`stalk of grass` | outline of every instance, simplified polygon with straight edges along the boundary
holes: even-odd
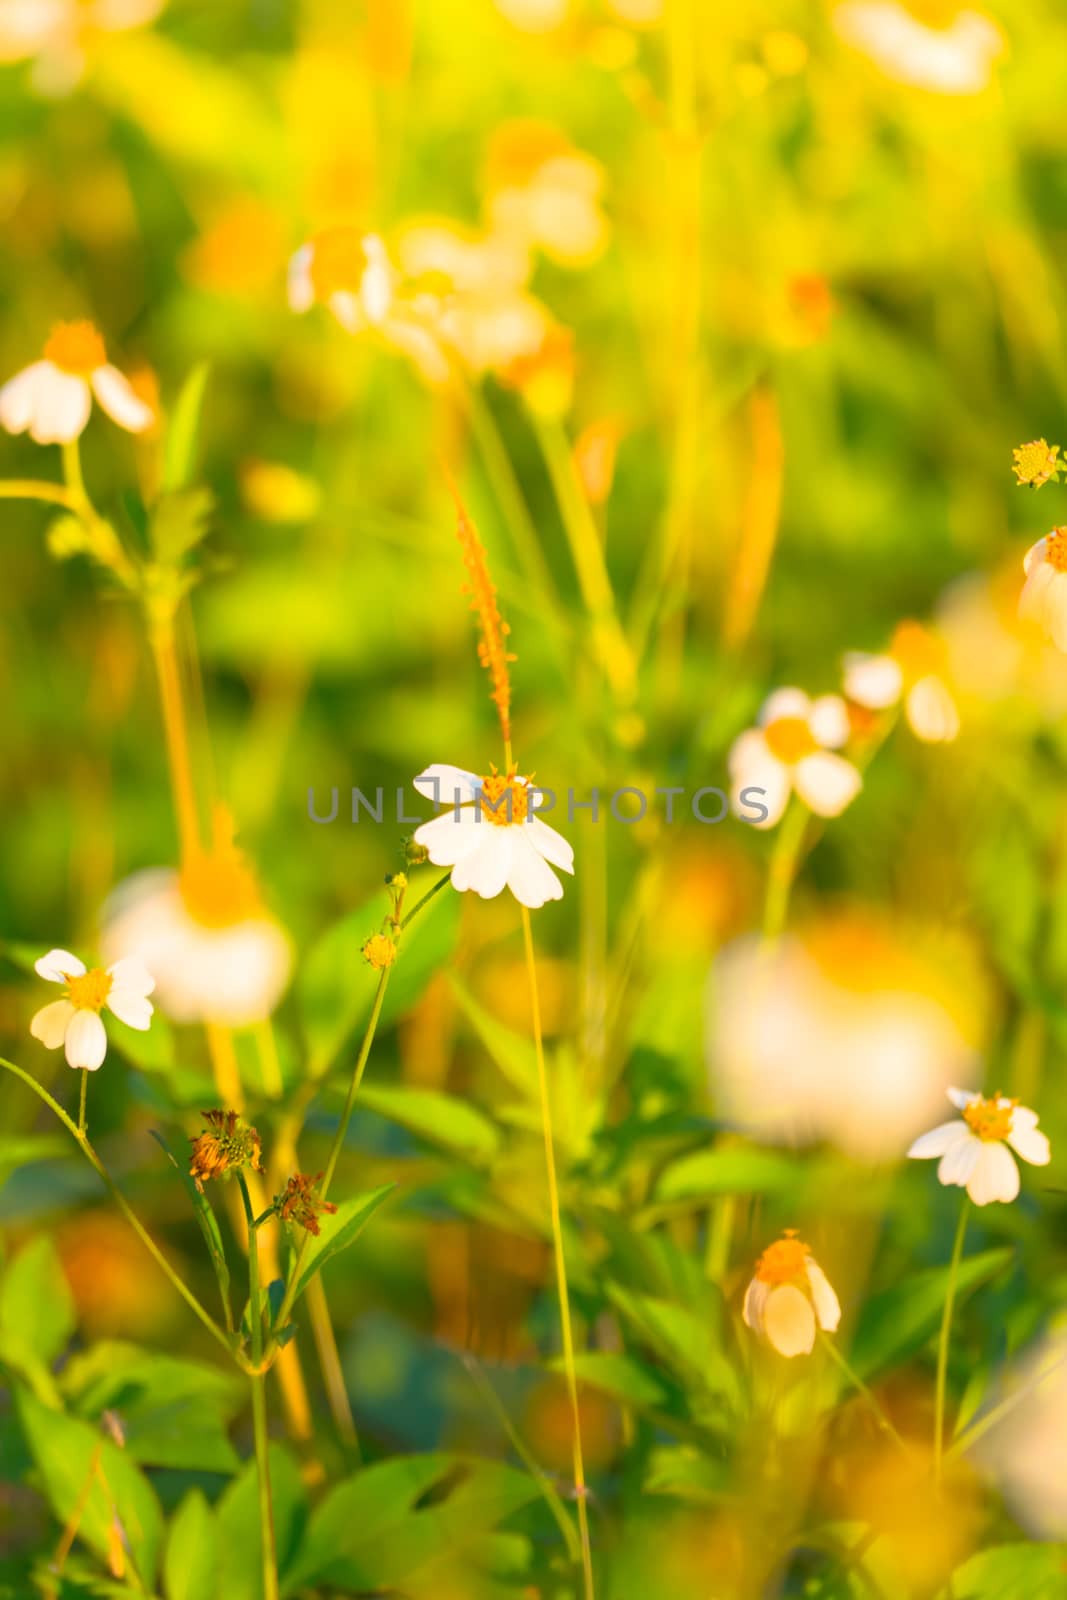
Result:
[[[237,1176],[248,1229],[248,1264],[251,1361],[253,1368],[250,1377],[260,1516],[263,1584],[263,1600],[278,1600],[279,1592],[269,1457],[269,1442],[263,1356],[263,1322],[259,1275],[259,1253],[255,1217],[244,1173],[238,1170]]]

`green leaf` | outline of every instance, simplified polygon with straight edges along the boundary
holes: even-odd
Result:
[[[228,1323],[230,1274],[219,1225],[207,1196],[199,1190],[186,1165],[177,1160],[163,1136],[158,1130],[151,1130],[152,1136],[160,1146],[178,1173],[190,1199],[215,1272],[224,1309]]]
[[[393,1182],[352,1198],[341,1203],[336,1214],[323,1216],[320,1220],[320,1234],[316,1237],[312,1236],[304,1256],[297,1288],[297,1296],[303,1293],[316,1273],[322,1270],[326,1262],[354,1243],[375,1212],[396,1187]]]
[[[947,1290],[950,1270],[948,1266],[922,1270],[902,1284],[877,1295],[867,1301],[862,1311],[850,1353],[850,1361],[859,1375],[865,1378],[899,1361],[919,1348],[938,1326]],[[963,1260],[960,1264],[957,1285],[957,1299],[995,1276],[1011,1263],[1014,1251],[1004,1246]]]
[[[196,443],[209,368],[208,363],[202,361],[192,369],[186,378],[168,421],[164,453],[163,478],[164,491],[178,491],[188,484],[194,474],[196,451]]]
[[[164,1587],[167,1600],[211,1600],[216,1593],[218,1565],[218,1533],[212,1512],[202,1492],[194,1488],[183,1499],[170,1523],[163,1563]]]
[[[416,1088],[362,1085],[357,1103],[361,1110],[370,1110],[396,1123],[431,1145],[475,1162],[488,1162],[495,1156],[501,1139],[498,1131],[485,1115],[467,1102],[439,1091]]]
[[[460,1006],[485,1048],[504,1077],[526,1097],[539,1098],[539,1081],[536,1052],[530,1039],[511,1030],[486,1011],[465,986],[454,974],[450,974],[450,985]]]
[[[577,1376],[581,1382],[612,1396],[624,1403],[643,1409],[662,1407],[666,1403],[667,1395],[662,1385],[645,1365],[626,1355],[613,1352],[587,1351],[576,1354],[574,1363]],[[553,1369],[563,1373],[566,1369],[564,1360],[560,1356],[551,1363]]]
[[[214,496],[204,487],[194,487],[164,493],[153,508],[150,527],[151,544],[156,558],[164,568],[173,568],[206,538],[210,530],[210,521],[214,507]]]
[[[164,1522],[155,1493],[127,1454],[91,1424],[50,1408],[20,1387],[16,1389],[17,1412],[26,1443],[39,1473],[46,1496],[59,1523],[65,1526],[81,1507],[78,1536],[105,1561],[114,1546],[116,1517],[141,1579],[150,1586],[154,1582]]]
[[[388,897],[380,893],[328,929],[313,947],[302,970],[297,987],[309,1057],[309,1073],[318,1078],[326,1072],[351,1035],[368,1019],[380,975],[363,958],[362,949],[368,938],[378,930],[388,909]],[[413,1006],[435,973],[441,969],[452,951],[458,927],[459,895],[442,893],[435,897],[404,933],[398,958],[390,974],[379,1026],[385,1027]]]
[[[168,1021],[157,1011],[153,1016],[151,1028],[144,1030],[134,1029],[109,1015],[108,1020],[108,1041],[133,1065],[146,1073],[166,1073],[173,1070],[176,1060],[176,1051],[174,1033]]]
[[[1018,1600],[1022,1595],[1028,1600],[1061,1600],[1067,1586],[1067,1544],[1017,1542],[984,1550],[969,1558],[953,1575],[951,1589],[955,1600]]]
[[[47,1236],[41,1236],[24,1246],[5,1270],[0,1288],[0,1331],[6,1360],[21,1356],[28,1365],[50,1364],[66,1346],[76,1326],[76,1317],[73,1297],[54,1245]]]
[[[745,1194],[768,1193],[788,1188],[798,1178],[798,1164],[788,1156],[750,1147],[727,1146],[698,1151],[682,1157],[668,1166],[660,1178],[655,1191],[655,1201],[708,1198],[724,1194]]]
[[[663,1358],[691,1387],[695,1379],[706,1391],[721,1395],[732,1406],[739,1404],[739,1390],[737,1376],[718,1343],[713,1317],[699,1314],[670,1300],[632,1292],[613,1281],[608,1287],[609,1297],[640,1338]]]
[[[261,1549],[257,1470],[255,1461],[251,1459],[221,1498],[215,1511],[219,1538],[219,1579],[217,1594],[228,1600],[262,1600],[262,1582],[259,1555]],[[280,1445],[270,1445],[268,1458],[272,1492],[278,1565],[281,1570],[291,1559],[300,1542],[307,1513],[306,1494],[298,1462]]]
[[[27,1134],[0,1137],[0,1188],[11,1173],[31,1164],[66,1157],[72,1148],[67,1134]]]

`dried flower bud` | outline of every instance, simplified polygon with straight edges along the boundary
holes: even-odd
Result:
[[[365,959],[375,970],[381,971],[393,965],[397,955],[397,947],[393,940],[382,934],[375,934],[363,945],[362,952]]]
[[[1059,446],[1049,446],[1047,441],[1043,438],[1015,448],[1013,452],[1013,468],[1020,486],[1030,486],[1036,489],[1051,480],[1057,480],[1064,464],[1058,460]]]
[[[405,840],[404,847],[407,866],[416,866],[424,864],[429,860],[429,852],[425,846],[416,842],[413,837]]]
[[[337,1210],[336,1205],[322,1199],[314,1193],[315,1188],[322,1179],[324,1173],[320,1172],[313,1178],[298,1173],[289,1178],[285,1190],[274,1199],[274,1209],[281,1220],[294,1223],[316,1236],[320,1234],[319,1217],[324,1214],[334,1214]]]
[[[191,1139],[193,1145],[190,1172],[200,1192],[208,1179],[226,1176],[229,1172],[247,1168],[261,1173],[261,1141],[256,1129],[239,1117],[235,1111],[216,1109],[202,1113],[209,1127]]]

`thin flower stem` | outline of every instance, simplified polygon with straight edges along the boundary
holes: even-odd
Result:
[[[251,1200],[243,1172],[238,1171],[237,1175],[249,1233],[248,1266],[252,1363],[256,1370],[250,1376],[259,1497],[263,1583],[263,1600],[278,1600],[279,1593],[269,1458],[269,1443],[265,1389],[266,1379],[262,1366],[263,1325],[258,1263],[258,1242]]]
[[[324,1285],[321,1276],[315,1276],[308,1285],[306,1292],[307,1307],[314,1341],[331,1414],[340,1439],[358,1460],[360,1456],[359,1438],[349,1397]]]
[[[457,362],[454,375],[461,394],[466,403],[472,429],[493,494],[508,525],[513,546],[528,579],[550,613],[558,608],[558,596],[548,567],[543,555],[539,536],[492,412],[479,385],[468,379]]]
[[[979,1418],[957,1438],[945,1453],[944,1460],[950,1460],[969,1449],[992,1428],[1010,1413],[1043,1383],[1067,1363],[1067,1354],[1061,1353],[1029,1380]]]
[[[112,1196],[125,1218],[171,1283],[209,1333],[230,1354],[236,1356],[232,1342],[166,1259],[137,1217],[95,1151],[88,1139],[50,1093],[29,1074],[7,1059],[0,1057],[0,1066],[22,1080],[50,1109],[76,1141],[91,1165]]]
[[[177,820],[182,861],[186,864],[199,851],[200,827],[193,780],[181,682],[175,642],[174,617],[167,614],[148,618],[148,636],[157,675],[168,760]]]
[[[529,911],[524,905],[521,909],[525,953],[529,982],[534,1041],[538,1068],[550,1212],[556,1272],[564,1364],[572,1416],[573,1465],[577,1502],[585,1600],[594,1600],[594,1586],[577,1380],[555,1155],[550,1096],[542,1033],[539,994]]]
[[[40,501],[61,506],[71,511],[80,509],[79,504],[69,490],[63,486],[35,480],[7,480],[0,483],[0,499],[23,499]]]
[[[913,1459],[906,1442],[896,1429],[872,1391],[854,1370],[833,1339],[820,1330],[820,1342],[851,1385],[865,1400],[883,1430],[899,1449],[911,1460]]]
[[[85,1137],[87,1129],[87,1091],[88,1073],[87,1069],[82,1069],[80,1074],[81,1080],[80,1084],[78,1130],[79,1136]]]
[[[948,1350],[953,1311],[970,1203],[968,1195],[964,1193],[955,1237],[939,1337],[936,1379],[934,1439],[934,1470],[935,1482],[940,1485],[942,1473],[944,1450],[944,1416]]]
[[[439,892],[451,881],[451,869],[439,878],[431,888],[412,908],[400,921],[399,928],[402,933],[410,923]]]
[[[772,947],[780,937],[786,926],[791,892],[796,877],[803,840],[810,814],[800,802],[793,800],[781,821],[769,867],[762,923],[762,942],[765,949]]]

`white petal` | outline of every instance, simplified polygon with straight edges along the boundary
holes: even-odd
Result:
[[[797,687],[783,687],[773,692],[764,703],[759,714],[758,722],[763,726],[780,718],[800,718],[807,719],[811,710],[811,701],[807,693]]]
[[[974,1203],[980,1206],[993,1202],[1012,1202],[1019,1193],[1020,1179],[1018,1167],[1008,1148],[1000,1142],[988,1142],[983,1145],[967,1183],[967,1192]]]
[[[835,694],[828,694],[816,698],[812,705],[809,717],[809,725],[814,736],[820,744],[829,749],[839,748],[847,742],[850,732],[850,725],[847,707],[843,698]]]
[[[112,989],[109,994],[106,1003],[109,1010],[121,1021],[133,1028],[143,1031],[149,1028],[154,1009],[152,1003],[144,995],[132,990],[120,988]]]
[[[909,1158],[922,1159],[929,1159],[942,1156],[956,1143],[963,1139],[973,1137],[967,1124],[962,1119],[955,1119],[940,1125],[918,1137],[909,1148],[906,1153]]]
[[[1031,569],[1035,562],[1043,561],[1046,548],[1046,538],[1042,537],[1033,544],[1027,552],[1023,559],[1023,566],[1024,574],[1029,575]]]
[[[957,737],[960,727],[959,715],[954,701],[946,685],[936,675],[930,675],[917,681],[908,693],[906,704],[906,713],[909,724],[918,738],[927,742],[949,742]]]
[[[360,300],[356,294],[350,291],[338,290],[329,296],[328,307],[339,323],[347,332],[354,334],[360,332],[365,327],[365,321]]]
[[[115,989],[123,989],[143,997],[153,993],[155,986],[155,980],[141,961],[133,957],[125,957],[112,964],[107,970]]]
[[[1029,569],[1018,603],[1018,613],[1020,618],[1044,625],[1049,590],[1056,575],[1056,570],[1043,558],[1034,560]]]
[[[954,1087],[949,1087],[946,1091],[947,1096],[951,1103],[962,1111],[982,1097],[977,1092],[964,1090]]]
[[[39,361],[24,369],[8,381],[0,390],[0,422],[6,430],[14,434],[23,433],[30,425],[36,412],[37,397],[42,381],[47,381],[49,364]]]
[[[821,752],[804,758],[794,767],[793,780],[796,791],[813,812],[824,817],[837,816],[850,804],[862,787],[862,779],[858,770],[844,758],[830,752]]]
[[[290,310],[301,313],[310,309],[314,302],[314,288],[311,275],[311,267],[313,248],[312,244],[304,244],[290,259],[287,276],[287,296]]]
[[[42,375],[37,385],[34,417],[30,425],[30,436],[38,443],[68,442],[79,436],[87,422],[91,407],[91,394],[88,383],[84,379],[61,371],[51,363],[45,362],[46,373]]]
[[[525,824],[528,837],[540,855],[555,866],[569,873],[574,874],[574,851],[569,841],[537,817]]]
[[[1018,1112],[1013,1119],[1013,1126],[1007,1141],[1020,1157],[1030,1164],[1042,1166],[1050,1162],[1050,1144],[1047,1136],[1035,1127],[1018,1126]]]
[[[840,1322],[841,1310],[837,1295],[823,1271],[810,1256],[806,1266],[808,1281],[819,1326],[824,1330],[830,1332],[834,1331]]]
[[[781,817],[789,800],[791,785],[788,769],[772,754],[760,729],[749,729],[736,739],[729,753],[728,768],[732,782],[732,801],[735,811],[750,821],[751,825],[764,829],[772,827]],[[761,820],[755,820],[754,812],[757,804],[766,808],[768,816]],[[742,793],[747,789],[762,790],[760,794],[747,801],[742,800]]]
[[[967,1137],[953,1143],[947,1150],[939,1163],[937,1175],[940,1182],[947,1186],[962,1186],[967,1183],[986,1147],[979,1139],[968,1130]]]
[[[814,1345],[816,1329],[816,1317],[811,1303],[799,1288],[789,1283],[772,1288],[765,1301],[763,1315],[763,1330],[767,1339],[780,1354],[789,1357],[809,1353]]]
[[[1067,574],[1056,571],[1045,592],[1044,615],[1044,625],[1053,642],[1060,651],[1067,652]]]
[[[72,1068],[95,1070],[99,1068],[106,1054],[106,1035],[103,1023],[98,1013],[91,1010],[82,1009],[76,1011],[66,1031],[65,1050],[67,1061]]]
[[[369,261],[361,282],[360,291],[366,317],[374,327],[384,322],[391,307],[393,291],[393,276],[383,242],[375,235],[370,235],[364,241],[364,247]]]
[[[128,431],[136,433],[143,431],[153,423],[155,415],[151,407],[138,397],[126,377],[115,367],[109,364],[97,368],[90,378],[97,399],[104,410],[117,424]]]
[[[478,775],[452,765],[437,763],[428,767],[413,780],[415,789],[418,793],[440,805],[452,807],[473,801],[481,791],[482,780]]]
[[[69,1023],[75,1013],[74,1008],[69,1001],[64,999],[49,1004],[37,1012],[32,1019],[30,1025],[31,1035],[37,1039],[48,1049],[58,1048],[64,1041]]]
[[[529,837],[529,829],[522,825],[516,825],[513,829],[499,830],[513,836],[514,844],[507,880],[507,884],[518,902],[530,909],[537,909],[548,901],[563,898],[562,884]]]
[[[35,971],[43,978],[51,982],[62,983],[66,982],[67,977],[84,975],[87,969],[81,960],[68,951],[56,948],[50,951],[35,962]]]
[[[880,710],[892,706],[899,700],[903,686],[903,675],[899,665],[891,656],[866,654],[862,652],[848,652],[844,658],[844,687],[846,695],[856,703],[870,709]]]
[[[770,1286],[755,1276],[747,1286],[742,1312],[744,1322],[758,1334],[763,1332],[763,1310]]]
[[[465,807],[457,816],[449,811],[421,825],[414,834],[414,841],[427,849],[432,864],[442,866],[453,866],[480,846],[483,832],[494,826],[481,819],[474,807]]]
[[[517,827],[501,826],[485,821],[476,825],[482,834],[476,848],[463,856],[453,868],[451,882],[458,891],[473,891],[482,898],[494,898],[503,891],[511,871],[515,836],[520,832]]]

